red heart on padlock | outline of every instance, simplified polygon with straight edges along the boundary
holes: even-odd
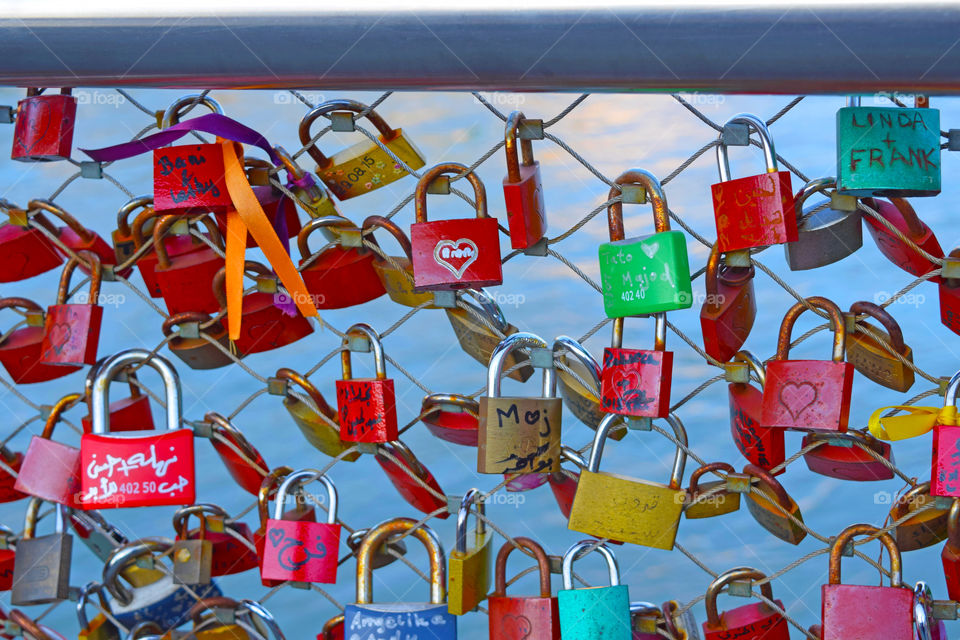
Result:
[[[800,383],[786,382],[781,388],[779,395],[779,399],[781,404],[790,414],[796,421],[803,411],[815,403],[818,396],[818,391],[816,386],[809,382],[805,381]]]
[[[525,615],[518,615],[508,614],[501,617],[500,637],[506,640],[525,640],[529,638],[532,627],[530,620]]]
[[[49,338],[50,344],[55,353],[60,354],[63,349],[70,341],[72,337],[72,330],[69,324],[65,323],[56,323],[51,329]]]

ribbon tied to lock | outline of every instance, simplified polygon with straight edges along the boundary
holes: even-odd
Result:
[[[871,414],[868,424],[869,432],[878,439],[893,441],[916,437],[931,431],[936,425],[951,426],[958,426],[957,407],[953,405],[948,405],[944,407],[927,407],[900,405],[880,408]],[[880,415],[891,409],[907,412],[903,415],[888,416],[884,417]]]

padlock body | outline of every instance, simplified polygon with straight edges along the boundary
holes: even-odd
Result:
[[[28,97],[18,102],[16,115],[13,146],[11,156],[13,160],[28,162],[54,161],[68,159],[71,153],[77,106],[77,99],[71,95],[49,94]]]
[[[665,231],[658,233],[601,244],[598,249],[605,314],[611,318],[624,317],[690,308],[693,300],[686,243],[683,233],[679,231]]]
[[[948,537],[948,519],[949,509],[936,508],[924,510],[912,516],[898,525],[895,530],[895,538],[899,549],[903,552],[924,548],[937,544]],[[901,512],[895,507],[889,511],[890,521],[898,521],[907,513],[919,510],[923,506],[937,498],[926,494],[922,494],[913,499],[908,505],[907,511]]]
[[[13,582],[14,567],[15,561],[15,551],[12,549],[0,549],[0,591],[8,591],[12,588]]]
[[[308,442],[318,450],[330,457],[336,457],[352,445],[341,440],[338,426],[339,412],[330,417],[332,424],[323,419],[313,408],[296,398],[289,396],[284,399],[283,404]],[[341,460],[351,462],[359,458],[360,452],[353,452],[341,458]],[[258,488],[251,492],[257,496]],[[259,487],[259,474],[256,485]]]
[[[596,429],[602,420],[607,414],[602,409],[600,397],[600,389],[591,384],[591,373],[571,359],[567,359],[566,366],[574,371],[579,379],[558,366],[555,370],[557,375],[558,390],[565,406],[582,422],[592,429]],[[625,430],[611,430],[610,437],[620,441],[625,434]],[[583,385],[585,381],[588,386]]]
[[[478,472],[483,473],[517,473],[524,474],[560,471],[560,459],[562,400],[558,398],[504,397],[494,398],[483,396],[479,400],[480,418],[478,437]]]
[[[936,496],[960,497],[960,426],[936,425],[933,430],[933,446],[930,494]]]
[[[142,587],[132,589],[132,601],[126,605],[121,604],[108,595],[108,607],[118,622],[128,629],[143,621],[151,620],[168,629],[178,626],[189,620],[188,612],[196,602],[195,598],[215,598],[223,595],[218,585],[214,582],[204,585],[189,586],[193,593],[188,591],[185,585],[174,583],[172,575],[166,575],[159,580]]]
[[[828,442],[804,453],[804,460],[811,471],[825,476],[854,481],[876,481],[892,479],[894,474],[891,468],[876,459],[858,446],[845,446]],[[889,443],[877,440],[870,440],[868,446],[892,465],[893,461],[892,447]],[[805,448],[815,440],[815,434],[806,434],[800,448]]]
[[[716,300],[707,300],[701,308],[700,320],[705,352],[720,362],[728,362],[742,347],[750,333],[756,316],[756,304],[753,279],[753,267],[748,267],[749,274],[735,279],[726,277],[721,273],[717,281]],[[742,268],[727,268],[727,273],[732,274],[734,269],[738,270]]]
[[[913,592],[909,588],[830,584],[821,586],[822,640],[914,640],[913,615]]]
[[[901,392],[908,391],[915,381],[915,371],[892,355],[876,340],[865,332],[859,331],[847,334],[846,351],[846,359],[858,372],[882,386]],[[913,362],[913,351],[907,344],[901,354],[908,362]],[[883,336],[889,344],[889,335],[880,328],[869,325],[871,330]]]
[[[960,600],[960,549],[952,544],[948,541],[944,546],[941,553],[941,558],[949,599],[954,600]]]
[[[85,240],[71,227],[67,226],[59,229],[59,239],[64,245],[75,253],[82,251],[89,251],[97,255],[102,265],[117,265],[114,249],[96,232],[90,231],[92,236],[89,240]],[[80,262],[78,266],[83,273],[89,275],[91,271],[85,262]],[[121,276],[126,277],[132,272],[131,267],[115,272]],[[70,256],[65,254],[65,258],[69,259]]]
[[[14,330],[0,345],[0,363],[16,384],[27,384],[47,381],[62,377],[80,369],[80,366],[71,366],[55,364],[46,364],[41,361],[43,339],[45,334],[45,328],[27,326]]]
[[[859,196],[903,197],[912,196],[935,196],[941,189],[940,155],[941,147],[939,110],[926,108],[868,107],[843,107],[837,111],[837,190],[844,194]]]
[[[0,282],[13,282],[27,279],[54,269],[63,264],[63,258],[49,239],[36,228],[25,228],[11,223],[0,227]]]
[[[448,612],[455,615],[462,615],[473,610],[486,598],[489,591],[491,571],[491,546],[492,534],[489,529],[479,535],[474,529],[467,532],[468,547],[465,552],[454,550],[450,552],[448,564],[448,588],[447,592]]]
[[[241,457],[235,449],[236,443],[229,433],[220,434],[235,447],[222,441],[217,437],[211,437],[210,441],[230,475],[239,487],[251,494],[257,496],[263,476],[257,468],[264,469],[269,469],[260,452],[254,449],[255,455],[249,457],[250,461],[245,457]]]
[[[443,491],[435,478],[429,470],[421,464],[423,474],[419,474],[417,470],[411,468],[403,456],[394,456],[397,463],[378,452],[375,458],[395,488],[406,501],[416,509],[424,513],[432,513],[440,509],[445,509],[447,503]],[[449,517],[449,512],[444,510],[434,517],[445,519]],[[418,477],[427,486],[425,487],[414,476]]]
[[[629,595],[627,585],[571,589],[565,589],[558,592],[558,604],[561,635],[564,638],[575,638],[579,640],[631,640],[631,623],[629,609]]]
[[[639,417],[666,417],[669,412],[672,377],[673,351],[642,350],[618,348],[605,348],[601,373],[601,406],[604,412]]]
[[[468,412],[454,409],[448,410],[438,406],[438,411],[422,416],[421,420],[427,427],[433,436],[448,442],[465,446],[478,446],[479,418]]]
[[[910,274],[919,277],[935,269],[939,266],[909,247],[871,216],[867,215],[864,218],[867,230],[872,237],[881,253],[894,264]],[[918,236],[913,236],[900,210],[891,202],[879,199],[874,201],[875,209],[881,216],[905,236],[909,238],[919,247],[936,258],[942,258],[944,253],[933,231],[921,220],[922,234]],[[933,276],[929,280],[936,283],[941,281],[940,276]]]
[[[169,258],[173,259],[194,251],[211,251],[206,244],[190,235],[184,235],[168,233],[162,241]],[[159,261],[154,249],[150,249],[135,262],[144,282],[145,288],[151,297],[155,298],[162,297],[162,291],[156,275],[156,270]]]
[[[48,307],[45,323],[43,339],[41,345],[41,364],[78,366],[95,364],[97,360],[97,351],[103,315],[103,306],[89,304],[58,304]]]
[[[773,535],[791,544],[798,544],[806,536],[806,532],[801,525],[803,521],[802,514],[797,504],[791,499],[789,508],[782,507],[791,517],[786,516],[770,494],[765,491],[761,494],[753,491],[745,495],[747,509],[756,522]]]
[[[414,274],[414,291],[452,290],[500,285],[503,281],[498,224],[495,217],[444,220],[414,223],[411,227],[412,262]]]
[[[294,309],[290,316],[274,304],[280,301],[280,295],[257,291],[244,296],[242,304],[242,323],[239,337],[234,343],[240,354],[247,355],[277,349],[297,341],[312,333],[314,329],[309,320]]]
[[[235,360],[230,356],[229,338],[226,328],[221,325],[216,325],[205,329],[202,331],[225,349],[221,350],[202,337],[194,338],[174,337],[167,343],[172,354],[176,356],[191,368],[197,370],[204,370],[220,368],[232,364]],[[238,358],[242,358],[244,354],[233,354]]]
[[[209,247],[205,247],[173,257],[168,267],[157,265],[154,270],[154,276],[168,311],[170,315],[187,312],[197,312],[214,313],[220,310],[220,304],[213,291],[212,284],[215,275],[224,265],[224,260]]]
[[[466,353],[486,367],[494,350],[498,346],[502,339],[464,309],[444,309],[461,347]],[[534,373],[533,367],[528,364],[528,358],[517,350],[513,350],[504,361],[504,370],[514,369],[506,377],[525,383]],[[504,336],[512,335],[518,331],[517,327],[509,324],[503,331]],[[512,368],[521,363],[525,363],[515,369]]]
[[[364,303],[382,296],[386,291],[374,267],[376,255],[371,251],[355,247],[345,248],[335,246],[325,250],[310,265],[303,267],[305,260],[301,260],[301,275],[308,290],[314,297],[314,303],[317,309],[339,309]]]
[[[135,397],[129,396],[110,403],[108,411],[110,415],[110,432],[143,431],[154,430],[154,423],[148,395],[142,394]],[[83,433],[92,433],[92,417],[88,415],[81,418]]]
[[[760,421],[763,399],[763,392],[750,384],[732,383],[728,385],[731,433],[733,440],[741,454],[751,463],[769,471],[785,461],[784,430],[762,426]],[[783,473],[786,469],[781,469],[773,475]]]
[[[18,491],[41,498],[46,501],[62,504],[72,507],[77,506],[77,497],[80,491],[80,453],[78,449],[53,440],[33,436],[20,468],[14,488]]]
[[[817,360],[773,360],[767,364],[761,419],[763,426],[771,427],[846,432],[848,422],[852,389],[853,365],[849,363]]]
[[[785,257],[790,271],[808,270],[835,263],[856,252],[862,245],[862,214],[858,211],[852,212],[835,210],[829,208],[811,213],[815,207],[809,207],[803,211],[803,215],[810,215],[799,225],[797,239],[784,245]]]
[[[14,489],[17,478],[4,470],[0,470],[0,504],[19,500],[28,496],[27,495]],[[19,473],[24,457],[23,453],[18,453],[13,454],[8,458],[6,455],[0,456],[0,459],[15,472]]]
[[[414,291],[414,278],[412,261],[404,256],[391,256],[392,260],[396,262],[399,268],[395,268],[385,260],[375,260],[373,264],[374,269],[386,292],[395,303],[410,307],[416,307],[433,301],[433,294],[429,291],[419,293]],[[436,308],[432,305],[424,308]]]
[[[519,164],[520,181],[512,183],[507,176],[503,180],[503,187],[505,206],[507,213],[512,249],[525,249],[537,243],[545,234],[547,226],[539,161],[535,161],[529,165]]]
[[[690,495],[690,503],[683,512],[687,519],[697,519],[722,515],[739,510],[740,504],[740,494],[723,489],[718,492],[710,494],[698,502],[694,502],[696,495]],[[699,494],[705,494],[718,487],[727,484],[722,480],[699,483]]]
[[[317,174],[333,194],[341,201],[358,196],[391,183],[407,175],[407,171],[371,140],[366,139],[338,152],[330,158],[330,164],[322,168],[317,166]],[[388,139],[381,135],[378,140],[386,146],[411,169],[415,170],[425,166],[425,158],[410,139],[403,133],[402,129],[394,129],[394,135]]]
[[[341,439],[346,442],[366,442],[381,443],[395,441],[398,436],[395,393],[393,379],[370,379],[336,380],[336,389]]]
[[[91,509],[192,504],[195,500],[194,444],[192,429],[177,429],[172,431],[154,432],[135,432],[122,436],[113,435],[85,434],[81,437],[81,487],[80,506],[85,510]]]
[[[72,554],[72,537],[61,532],[29,539],[18,540],[17,547],[11,596],[11,604],[18,606],[45,604],[69,598],[69,577]]]
[[[225,211],[233,205],[225,181],[225,172],[222,145],[215,143],[207,144],[181,145],[161,148],[154,151],[154,209],[159,212],[184,213],[196,210],[213,211]]]
[[[725,252],[797,241],[797,224],[794,212],[794,200],[790,173],[786,171],[776,171],[716,183],[711,186],[717,233],[717,250]]]
[[[770,607],[766,603],[760,602],[739,607],[723,612],[720,617],[720,625],[713,627],[707,621],[703,623],[704,640],[729,640],[733,638],[740,640],[790,640],[788,623],[780,613]],[[784,609],[782,601],[778,599],[774,601],[779,608]]]
[[[943,325],[960,336],[960,287],[950,287],[947,282],[940,282],[939,287],[940,319]]]
[[[172,553],[174,578],[176,582],[189,585],[209,584],[211,577],[213,545],[210,540],[189,539],[187,540],[177,540],[174,544]]]
[[[491,595],[488,599],[488,617],[489,635],[490,639],[515,640],[561,640],[558,601],[556,597],[512,597]]]
[[[253,550],[234,536],[231,531],[250,543],[255,545],[253,533],[247,524],[239,522],[225,524],[226,530],[221,532],[209,530],[204,533],[212,544],[211,576],[230,575],[243,572],[257,567],[259,563],[259,558]],[[188,534],[190,538],[199,538],[199,529]]]
[[[336,581],[341,525],[290,520],[278,520],[270,518],[267,522],[266,538],[261,563],[261,577],[267,579],[300,582],[317,582],[333,585]]]
[[[423,640],[457,640],[457,617],[447,612],[447,604],[393,603],[378,603],[374,604],[347,604],[344,611],[344,638],[361,638],[365,640],[391,640],[396,637]]]

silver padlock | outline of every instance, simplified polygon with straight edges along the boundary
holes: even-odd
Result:
[[[88,511],[70,510],[69,521],[79,540],[92,551],[97,558],[104,562],[108,559],[115,549],[127,543],[128,539],[119,529],[107,521],[99,512],[94,510]]]
[[[785,244],[785,257],[791,271],[812,269],[834,263],[856,252],[862,245],[862,215],[856,208],[856,197],[830,193],[831,203],[824,209],[812,214],[798,225],[798,240]],[[832,176],[808,181],[795,198],[795,210],[799,222],[803,216],[812,211],[823,203],[803,209],[804,202],[815,192],[824,192],[828,189],[836,189],[836,180]],[[836,206],[844,206],[844,210],[832,208]]]
[[[595,430],[606,414],[600,407],[600,378],[601,368],[599,363],[585,347],[571,337],[559,335],[553,343],[554,359],[570,370],[557,366],[559,390],[565,406],[583,423]]]
[[[56,514],[56,533],[39,537],[35,536],[40,506],[44,501],[35,497],[30,499],[26,512],[24,534],[17,544],[14,562],[13,584],[11,591],[11,603],[16,606],[45,604],[69,598],[69,582],[72,553],[72,536],[64,532],[64,515],[67,508],[59,504],[54,505]]]

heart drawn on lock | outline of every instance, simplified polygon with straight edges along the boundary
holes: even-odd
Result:
[[[461,238],[455,241],[449,240],[442,240],[437,243],[434,250],[434,258],[437,263],[447,269],[459,280],[470,265],[475,262],[478,256],[478,249],[476,244],[468,238]]]
[[[660,249],[659,242],[641,243],[641,249],[648,259],[652,259],[656,256]]]
[[[50,348],[59,356],[65,347],[70,344],[72,336],[72,330],[70,324],[63,322],[58,322],[51,327],[49,337]]]
[[[532,628],[532,623],[526,616],[520,615],[506,614],[501,618],[500,631],[500,638],[504,640],[524,640],[529,638]]]
[[[793,420],[797,420],[804,411],[815,403],[818,397],[818,389],[813,383],[809,382],[793,383],[795,382],[787,382],[781,386],[778,397],[780,403],[787,411],[791,416]]]
[[[53,123],[53,119],[51,111],[46,102],[38,102],[31,105],[29,113],[23,115],[28,119],[29,127],[29,131],[31,143],[29,147],[25,146],[23,138],[18,135],[15,141],[16,146],[22,149],[23,155],[30,156],[37,146],[46,142],[47,134]]]
[[[278,528],[271,528],[268,533],[268,537],[273,547],[275,547],[279,545],[285,537],[285,533],[282,529]]]
[[[625,369],[616,369],[613,373],[612,380],[614,389],[621,402],[625,403],[628,395],[632,395],[639,390],[642,382],[639,372],[633,369],[623,370]]]

